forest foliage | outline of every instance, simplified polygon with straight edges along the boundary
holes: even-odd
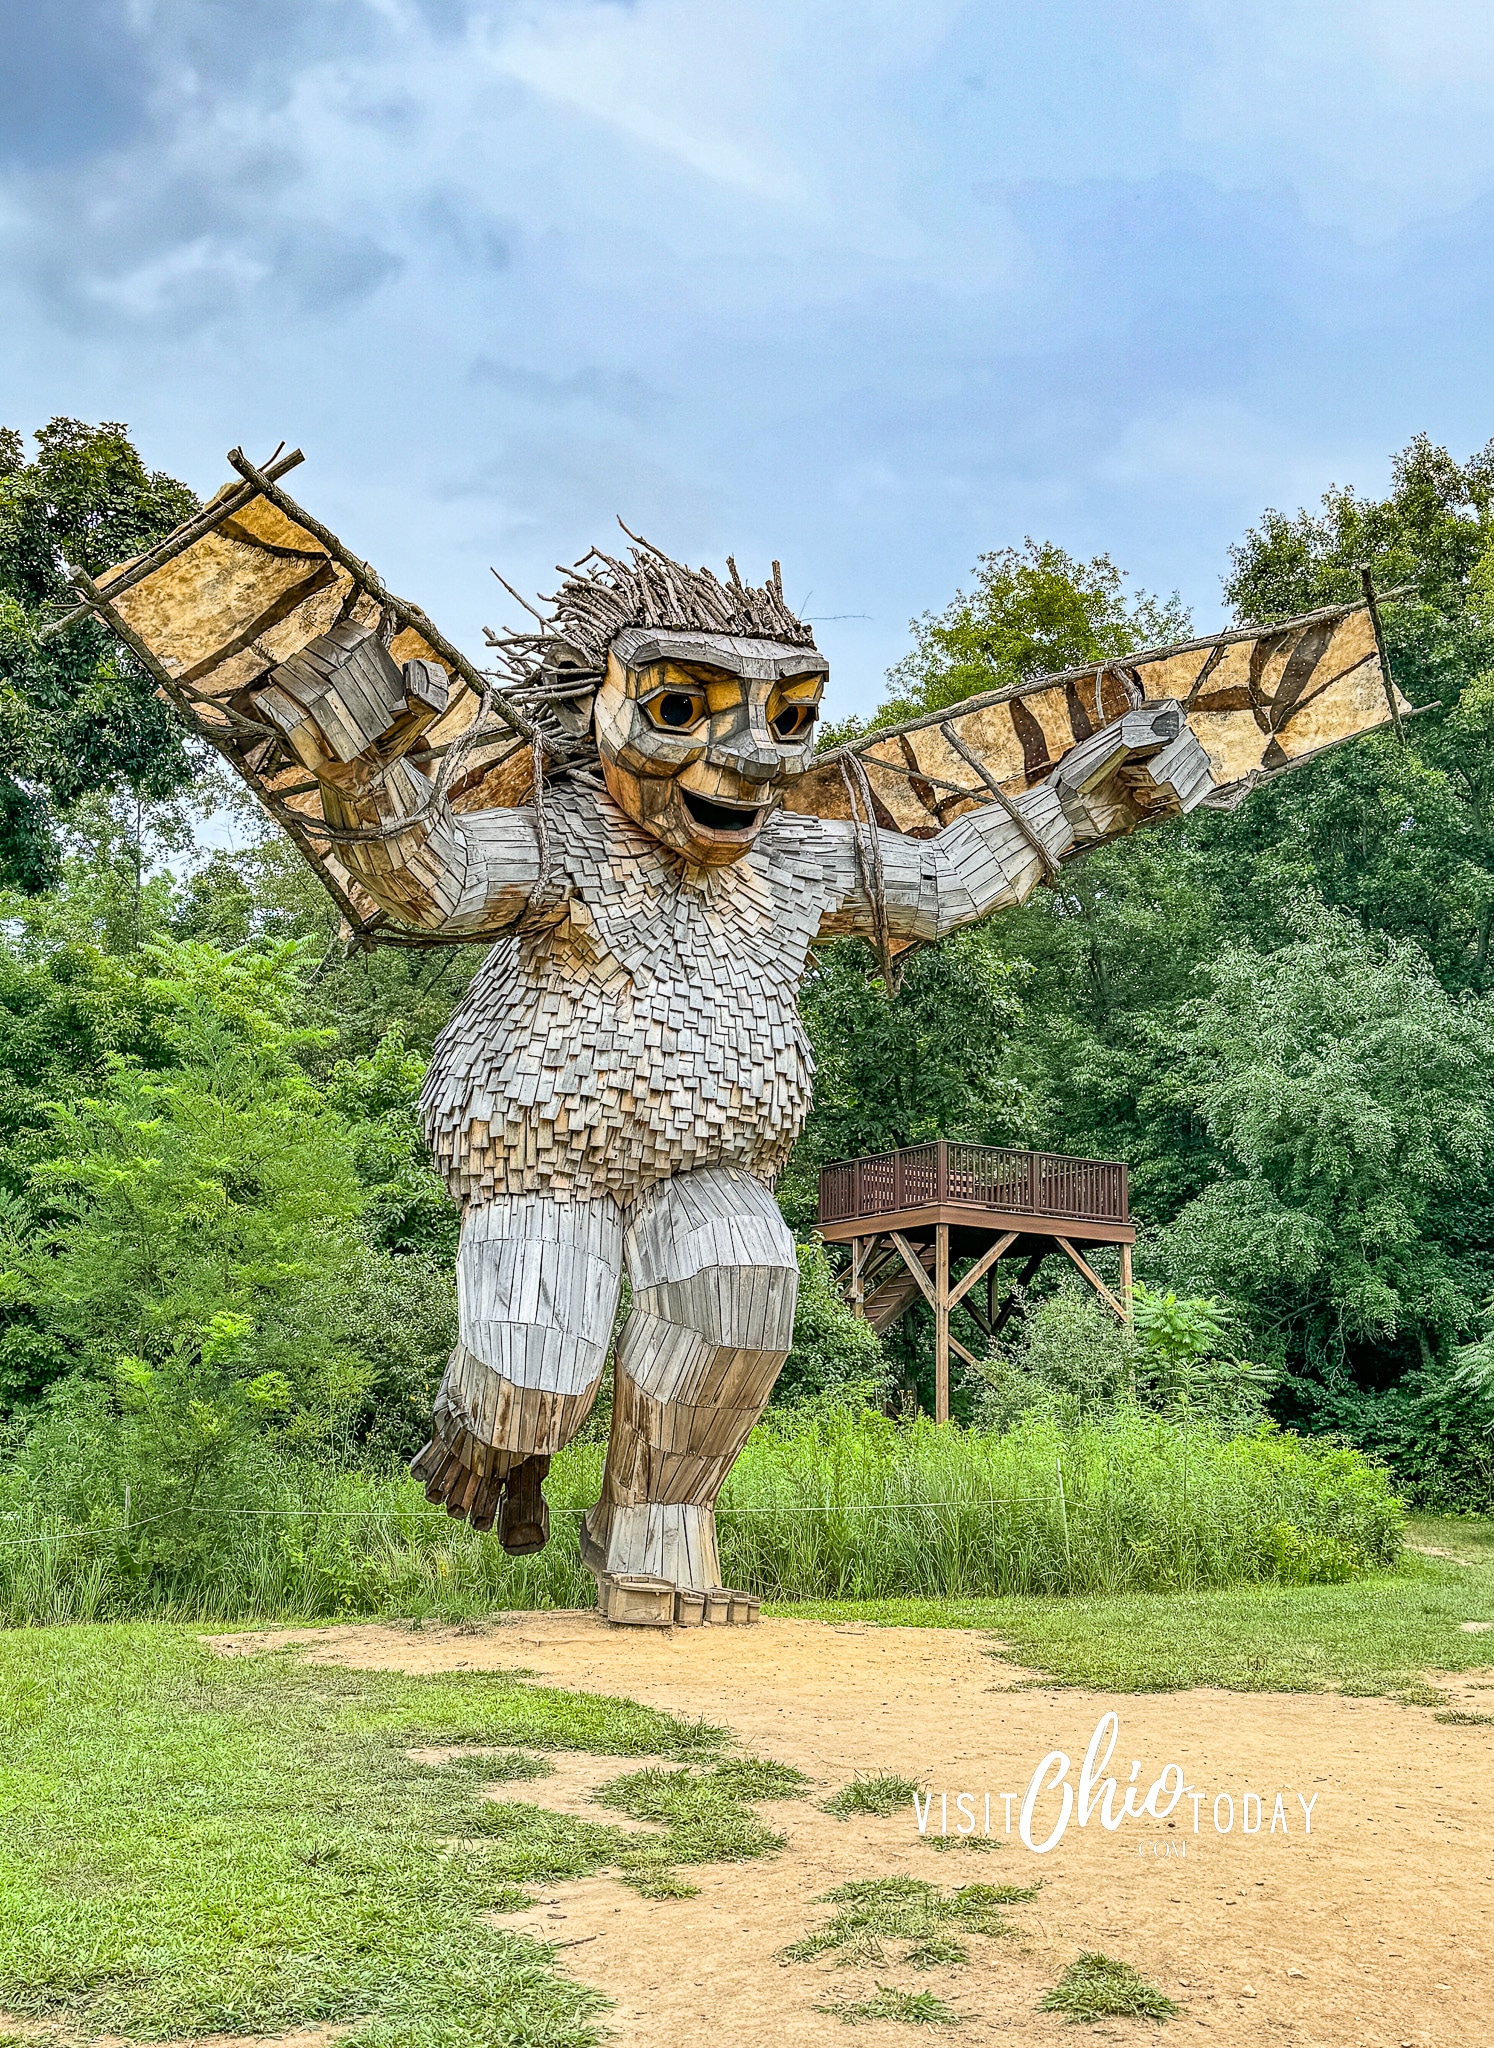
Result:
[[[1315,513],[1266,513],[1232,552],[1225,593],[1239,616],[1263,621],[1357,594],[1361,562],[1383,587],[1395,675],[1416,707],[1403,746],[1377,735],[1272,783],[1235,814],[1205,813],[1093,853],[1015,912],[915,956],[894,999],[857,941],[819,949],[803,997],[818,1064],[816,1108],[779,1188],[788,1219],[807,1237],[821,1163],[940,1135],[1127,1160],[1144,1309],[1129,1335],[1068,1290],[1035,1295],[1021,1335],[955,1386],[956,1414],[987,1426],[1080,1429],[1117,1415],[1181,1416],[1242,1440],[1265,1419],[1369,1448],[1428,1503],[1487,1506],[1494,1467],[1494,1338],[1484,1317],[1494,1278],[1490,937],[1494,911],[1494,456],[1462,463],[1420,439],[1398,457],[1385,499],[1333,491]],[[118,1512],[130,1473],[149,1466],[173,1502],[253,1488],[285,1452],[381,1469],[416,1448],[453,1331],[454,1210],[427,1163],[413,1109],[428,1047],[480,958],[475,949],[344,954],[334,911],[294,855],[192,751],[125,658],[91,627],[42,644],[36,625],[65,602],[64,558],[95,568],[142,545],[196,502],[184,487],[144,471],[122,428],[56,421],[34,443],[0,436],[0,1406],[15,1455],[43,1456],[61,1513]],[[1026,676],[1186,633],[1180,605],[1132,591],[1114,565],[1032,542],[983,556],[969,588],[919,622],[876,717],[895,720]],[[839,1304],[824,1251],[805,1243],[800,1321],[778,1399],[807,1413],[928,1403],[929,1346],[916,1314],[882,1347]],[[194,845],[191,803],[230,821],[237,847]]]

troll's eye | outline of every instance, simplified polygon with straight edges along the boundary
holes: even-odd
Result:
[[[648,700],[647,709],[654,724],[664,730],[683,731],[695,726],[705,714],[707,708],[703,693],[680,690],[664,690]]]
[[[785,705],[771,720],[772,729],[779,738],[785,740],[802,738],[810,731],[818,716],[818,707],[808,703]]]

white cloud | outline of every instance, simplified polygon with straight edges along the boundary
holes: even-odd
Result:
[[[300,439],[311,459],[298,487],[398,582],[471,640],[491,609],[487,561],[541,587],[621,511],[692,555],[778,556],[818,613],[851,615],[826,630],[867,695],[913,614],[940,602],[980,550],[1033,531],[1112,553],[1147,581],[1210,603],[1227,542],[1265,502],[1289,503],[1359,473],[1419,426],[1482,442],[1482,338],[1471,316],[1428,321],[1407,348],[1397,287],[1414,259],[1419,303],[1454,283],[1472,309],[1491,266],[1480,216],[1449,214],[1433,252],[1425,223],[1494,184],[1487,102],[1494,28],[1471,9],[1249,0],[998,0],[711,0],[268,0],[227,10],[202,0],[135,0],[147,77],[108,151],[0,175],[0,372],[17,425],[59,412],[131,419],[150,459],[213,488],[229,443]]]

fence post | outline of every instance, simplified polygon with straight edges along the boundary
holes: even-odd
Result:
[[[1061,1463],[1061,1454],[1056,1454],[1056,1467],[1061,1520],[1067,1565],[1072,1576],[1072,1558],[1066,1508],[1066,1502]]]

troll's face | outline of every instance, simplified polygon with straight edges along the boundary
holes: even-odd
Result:
[[[595,708],[596,733],[608,792],[630,818],[696,866],[727,866],[748,851],[786,783],[807,769],[828,664],[816,650],[765,639],[630,626],[613,640]]]

